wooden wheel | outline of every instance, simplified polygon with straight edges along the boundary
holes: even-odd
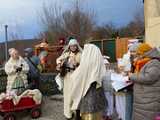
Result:
[[[34,118],[39,118],[41,115],[41,109],[39,108],[33,108],[31,111],[31,116],[34,120]]]
[[[12,113],[6,113],[4,116],[3,120],[16,120],[16,118],[14,114]]]

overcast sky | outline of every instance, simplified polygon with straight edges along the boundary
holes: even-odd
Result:
[[[39,23],[39,18],[37,14],[40,12],[42,7],[44,3],[52,2],[53,4],[55,3],[61,6],[64,10],[66,9],[70,9],[72,8],[72,4],[74,0],[0,0],[0,42],[5,40],[4,39],[4,25],[7,24],[9,33],[13,32],[15,30],[19,32],[20,36],[21,36],[26,39],[32,38],[36,36],[42,29]],[[110,22],[114,23],[117,26],[123,26],[130,22],[133,18],[134,14],[139,10],[143,10],[142,7],[143,7],[142,0],[82,0],[86,9],[89,9],[93,10],[96,14],[96,22],[100,25]]]

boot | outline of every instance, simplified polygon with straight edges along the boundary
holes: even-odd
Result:
[[[76,113],[75,120],[81,120],[80,114],[80,110],[76,110]]]

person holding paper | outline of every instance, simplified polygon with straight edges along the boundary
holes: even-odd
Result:
[[[137,50],[138,60],[137,62],[140,61],[144,64],[138,64],[138,68],[139,68],[137,72],[129,75],[130,80],[134,82],[134,95],[133,114],[133,120],[153,120],[156,115],[160,112],[160,54],[156,48],[152,49],[149,44],[144,43],[140,45]],[[146,58],[147,60],[147,61],[145,60]]]

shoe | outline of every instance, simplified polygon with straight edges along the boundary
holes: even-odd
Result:
[[[72,118],[64,118],[67,120],[72,120]]]
[[[74,120],[74,115],[73,113],[71,118],[64,118],[67,120]]]
[[[76,110],[75,120],[81,120],[80,111],[81,110]]]
[[[103,116],[103,120],[112,120],[107,116]]]

